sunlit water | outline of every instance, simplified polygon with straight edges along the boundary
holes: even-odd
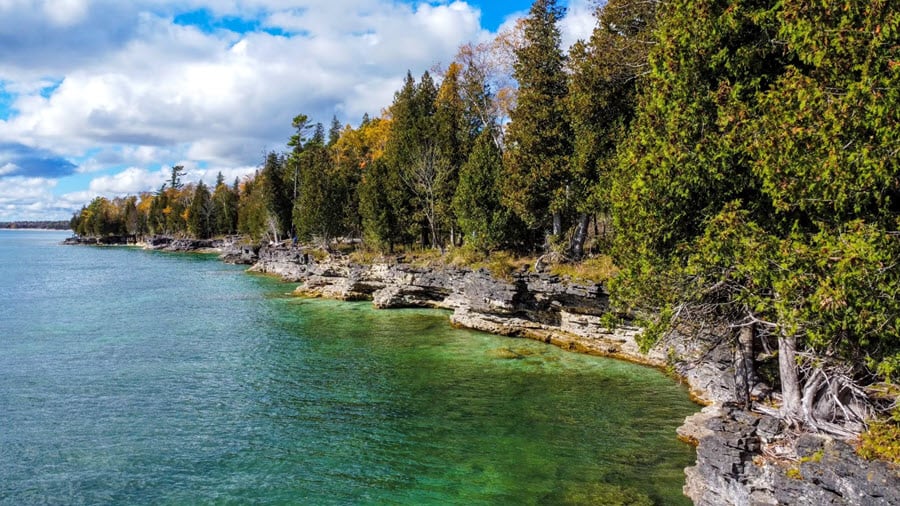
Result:
[[[658,371],[626,363],[568,353],[540,343],[451,329],[445,312],[418,310],[375,311],[368,304],[302,300],[285,296],[293,287],[265,277],[247,275],[208,256],[155,253],[129,248],[65,247],[57,244],[66,234],[0,230],[0,504],[522,504],[682,504],[683,468],[693,460],[693,449],[675,440],[674,431],[684,417],[697,410],[684,389]]]

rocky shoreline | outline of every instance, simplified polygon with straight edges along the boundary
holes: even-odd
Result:
[[[168,251],[218,251],[225,262],[250,265],[249,271],[279,276],[285,281],[299,283],[295,293],[299,296],[352,300],[371,300],[377,308],[420,307],[450,309],[452,325],[509,336],[537,339],[572,351],[622,359],[662,368],[687,382],[695,399],[708,407],[688,418],[678,432],[681,439],[697,447],[697,465],[687,468],[684,492],[696,505],[900,505],[900,471],[886,463],[863,460],[846,442],[812,434],[786,439],[786,429],[776,417],[743,411],[734,407],[733,355],[730,344],[711,335],[686,339],[673,334],[643,354],[634,338],[642,331],[622,316],[610,314],[609,296],[602,285],[577,283],[545,272],[519,271],[502,280],[485,271],[445,266],[419,266],[393,259],[364,265],[333,257],[318,261],[303,248],[282,244],[259,247],[242,244],[234,238],[217,241],[180,240],[152,238],[143,247]],[[756,396],[768,395],[768,387],[761,383],[753,387]]]
[[[727,343],[712,336],[685,339],[673,334],[644,354],[634,338],[641,330],[620,317],[609,318],[609,295],[600,284],[578,284],[547,273],[521,272],[512,274],[509,279],[498,279],[486,271],[447,267],[421,267],[397,261],[359,265],[342,258],[318,262],[302,250],[282,245],[262,248],[250,271],[280,276],[287,281],[300,283],[295,293],[301,296],[353,300],[371,300],[378,308],[427,307],[453,310],[450,319],[454,325],[509,336],[537,339],[573,351],[617,358],[663,368],[684,379],[694,397],[708,407],[688,419],[679,430],[679,437],[697,447],[697,465],[686,469],[685,494],[698,505],[900,505],[900,473],[884,462],[870,462],[858,457],[848,443],[817,435],[803,435],[789,448],[782,448],[785,429],[778,419],[734,408],[733,351]],[[755,395],[766,395],[769,389],[761,383],[754,386]],[[781,454],[797,455],[799,460],[778,459]]]

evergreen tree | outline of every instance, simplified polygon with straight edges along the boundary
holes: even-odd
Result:
[[[196,186],[194,190],[190,206],[188,211],[187,228],[188,233],[193,237],[201,239],[207,238],[211,235],[212,227],[212,207],[211,196],[207,187],[201,180]]]
[[[130,196],[125,199],[124,204],[123,216],[125,233],[136,236],[144,234],[145,219],[139,212],[137,208],[137,196]]]
[[[609,197],[613,170],[616,162],[617,148],[625,139],[635,112],[637,86],[648,66],[647,53],[649,46],[646,42],[655,23],[657,3],[632,0],[610,0],[597,13],[598,22],[589,41],[579,41],[571,48],[569,63],[571,70],[567,103],[574,136],[574,151],[571,159],[572,193],[579,219],[570,247],[572,255],[577,258],[582,255],[590,215],[597,213],[607,214],[610,209]]]
[[[509,210],[501,204],[500,179],[502,168],[501,154],[494,141],[494,137],[489,130],[484,130],[476,140],[472,153],[460,171],[458,188],[453,201],[454,208],[465,243],[483,252],[495,251],[505,245],[508,232],[514,219]]]
[[[419,162],[424,150],[425,136],[430,128],[423,131],[423,122],[420,118],[420,102],[416,82],[408,72],[403,86],[395,95],[394,100],[390,108],[391,126],[385,146],[384,165],[377,168],[384,171],[368,180],[380,182],[378,187],[365,186],[365,190],[383,193],[385,198],[367,196],[368,205],[361,208],[362,213],[375,213],[375,217],[363,215],[364,225],[376,221],[390,224],[389,233],[390,237],[382,237],[377,241],[379,245],[411,244],[420,226],[420,216],[416,215],[413,199],[409,187],[404,182],[404,174]],[[389,209],[384,210],[372,208],[376,203],[388,205]],[[381,220],[387,215],[391,219]]]
[[[181,179],[186,173],[183,166],[179,165],[175,165],[171,167],[169,183],[169,187],[175,190],[181,190],[184,186]]]
[[[267,154],[263,168],[259,176],[259,185],[255,190],[261,192],[268,215],[266,219],[267,229],[272,239],[276,241],[288,234],[291,228],[292,216],[292,208],[291,189],[285,181],[285,160],[283,156],[271,152]]]
[[[363,172],[359,186],[360,213],[362,222],[363,239],[368,246],[386,252],[393,252],[395,245],[402,236],[399,232],[398,218],[394,212],[395,208],[390,201],[389,187],[397,183],[391,181],[389,167],[382,157],[368,164]]]
[[[899,138],[896,83],[897,31],[883,28],[900,25],[897,9],[884,3],[850,2],[840,10],[801,2],[747,3],[673,1],[667,4],[651,55],[651,74],[630,139],[622,153],[614,198],[618,232],[617,262],[624,267],[614,291],[620,300],[638,303],[667,324],[709,326],[733,338],[740,355],[751,360],[736,360],[736,376],[750,375],[753,335],[770,335],[777,340],[783,416],[813,429],[844,435],[866,415],[857,381],[874,371],[886,378],[896,377],[898,366],[900,306],[893,295],[900,283],[895,267],[900,248],[890,230],[896,227],[897,160],[885,146]],[[868,33],[868,37],[823,38],[813,35],[823,30],[837,34]],[[781,43],[771,44],[773,33]]]
[[[565,72],[565,58],[560,49],[560,34],[558,23],[564,11],[554,0],[535,0],[525,23],[523,46],[516,51],[517,60],[514,65],[514,76],[519,85],[517,104],[511,115],[511,121],[507,129],[503,194],[505,203],[516,212],[532,230],[539,232],[552,224],[552,235],[559,237],[562,233],[562,217],[571,205],[569,198],[571,179],[569,172],[569,158],[572,152],[572,133],[566,109],[567,79]]]
[[[328,143],[327,143],[329,147],[333,146],[339,139],[343,128],[343,126],[340,122],[336,116],[333,116],[329,130],[328,135]]]
[[[314,238],[321,239],[326,247],[332,238],[339,236],[344,232],[343,205],[346,199],[346,183],[335,169],[329,149],[325,144],[324,128],[319,123],[312,138],[303,146],[303,151],[296,161],[300,171],[301,188],[294,208],[293,221],[298,238],[306,240]]]
[[[460,169],[468,157],[473,141],[471,126],[466,119],[466,107],[461,95],[460,83],[461,66],[455,62],[448,67],[437,93],[435,103],[434,124],[435,132],[434,137],[435,151],[440,157],[439,169],[443,169],[446,173],[438,175],[437,179],[440,183],[435,189],[435,218],[437,231],[451,231],[451,242],[455,241],[454,235],[455,221],[453,214],[453,197],[456,191]]]
[[[166,219],[163,211],[168,205],[168,195],[166,191],[166,186],[164,183],[160,189],[156,192],[152,198],[148,219],[148,227],[153,234],[162,234],[166,233],[165,224]]]
[[[212,230],[215,235],[229,235],[237,232],[238,214],[238,194],[235,192],[238,185],[237,179],[235,182],[235,187],[231,188],[225,184],[224,179],[220,171],[217,176],[216,184],[212,196]]]

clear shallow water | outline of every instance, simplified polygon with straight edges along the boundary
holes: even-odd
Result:
[[[0,230],[0,477],[0,504],[689,504],[681,494],[684,467],[694,460],[693,449],[675,440],[674,429],[685,416],[697,410],[684,389],[657,371],[635,365],[569,353],[538,343],[451,329],[445,312],[414,310],[374,311],[368,304],[302,300],[283,296],[294,287],[267,278],[247,275],[208,256],[155,253],[126,248],[58,247],[63,233]]]

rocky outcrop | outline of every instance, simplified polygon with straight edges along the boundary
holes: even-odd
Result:
[[[287,281],[300,283],[295,293],[302,296],[323,297],[344,300],[371,300],[377,308],[419,307],[440,308],[454,310],[450,318],[453,325],[505,335],[537,339],[576,351],[625,359],[658,366],[665,366],[665,354],[646,355],[641,353],[635,338],[640,330],[626,322],[613,325],[610,320],[608,295],[601,284],[578,284],[546,273],[520,272],[505,280],[496,278],[486,271],[446,266],[424,267],[388,261],[362,265],[339,259],[318,262],[301,249],[283,245],[263,247],[259,253],[259,261],[250,271],[278,275]]]
[[[238,241],[233,241],[229,244],[223,246],[220,256],[221,260],[226,263],[236,265],[253,265],[257,263],[259,259],[258,253],[260,248],[256,245],[248,244],[243,244]]]
[[[231,247],[234,242],[234,238],[204,239],[180,238],[175,238],[167,236],[153,236],[145,239],[144,246],[147,249],[174,252],[219,252]]]
[[[823,436],[804,434],[791,443],[784,443],[781,422],[773,417],[716,405],[708,407],[687,419],[678,432],[681,437],[697,446],[697,465],[686,469],[685,494],[700,506],[741,505],[900,505],[900,475],[886,463],[867,461],[859,457],[847,443]],[[798,461],[780,461],[775,458],[763,458],[763,454],[777,454],[782,444],[793,445],[788,451],[801,457]]]
[[[138,240],[136,236],[130,235],[114,235],[97,237],[95,236],[79,236],[75,235],[64,240],[62,244],[67,245],[132,245],[137,244]]]

